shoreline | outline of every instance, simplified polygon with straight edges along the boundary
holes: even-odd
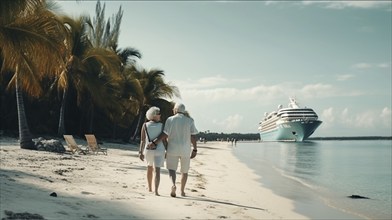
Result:
[[[270,190],[261,185],[256,174],[232,154],[230,145],[224,142],[215,142],[199,143],[197,158],[191,160],[191,167],[186,188],[186,197],[171,198],[169,194],[171,185],[166,168],[161,169],[161,183],[159,189],[160,197],[147,191],[146,170],[145,163],[137,158],[138,146],[129,144],[123,144],[104,142],[103,146],[108,148],[108,156],[102,155],[83,155],[59,154],[42,151],[33,151],[20,149],[18,139],[2,137],[0,148],[0,190],[1,194],[0,203],[0,218],[7,218],[5,212],[38,214],[46,219],[89,219],[93,218],[110,219],[258,219],[309,219],[305,216],[296,213],[293,201],[275,194]],[[80,144],[84,144],[85,140],[75,139]],[[54,191],[58,197],[50,196]],[[181,179],[178,172],[177,183]]]
[[[390,187],[371,187],[364,191],[358,191],[358,189],[362,189],[373,185],[368,185],[355,177],[356,171],[350,172],[347,167],[351,167],[363,170],[360,166],[351,166],[357,164],[355,159],[350,160],[350,158],[359,158],[350,153],[351,146],[354,150],[360,140],[350,145],[335,145],[328,142],[319,143],[317,146],[313,145],[309,145],[282,143],[279,145],[275,143],[246,143],[240,142],[232,149],[237,157],[251,169],[259,175],[259,180],[262,184],[262,186],[270,189],[276,194],[290,199],[294,201],[295,211],[306,216],[311,219],[382,219],[390,217],[390,206],[388,206],[388,198],[382,197],[378,197],[376,192],[371,188],[383,190],[388,195],[387,190]],[[340,149],[343,155],[340,161],[344,161],[346,172],[339,172],[339,167],[331,158],[340,153],[339,150],[334,151],[333,149]],[[356,194],[372,197],[368,200],[353,200],[349,195],[358,195]],[[346,173],[353,173],[354,178],[340,178]],[[327,180],[326,178],[330,172],[334,172],[335,179]],[[360,151],[356,155],[363,155],[364,151]],[[358,146],[367,146],[366,142]],[[352,186],[351,182],[358,183]],[[370,146],[369,150],[374,149]],[[391,158],[387,156],[384,158]]]

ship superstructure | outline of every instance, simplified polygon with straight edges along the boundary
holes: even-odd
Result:
[[[298,103],[294,98],[290,98],[289,104],[287,108],[283,108],[283,106],[279,104],[277,111],[273,111],[269,113],[265,113],[264,118],[259,124],[260,137],[262,141],[302,141],[306,139],[311,135],[312,135],[317,128],[323,121],[318,120],[318,116],[314,110],[310,108],[303,108],[299,107]]]

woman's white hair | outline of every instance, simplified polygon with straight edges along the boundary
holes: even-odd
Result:
[[[146,118],[149,120],[153,120],[154,116],[159,115],[160,113],[160,108],[154,106],[150,108],[149,108],[147,112],[146,113]]]

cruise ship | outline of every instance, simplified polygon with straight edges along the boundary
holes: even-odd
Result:
[[[289,98],[290,101],[287,108],[283,108],[283,106],[279,104],[277,111],[273,111],[269,113],[264,113],[264,118],[259,124],[259,128],[261,141],[295,141],[299,142],[303,141],[313,134],[314,132],[323,121],[318,120],[318,116],[313,109],[309,108],[300,108],[297,102],[294,98]]]

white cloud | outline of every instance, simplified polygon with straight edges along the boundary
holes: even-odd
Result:
[[[245,84],[245,82],[251,81],[247,79],[228,79],[221,76],[217,76],[215,77],[202,78],[195,80],[189,79],[185,81],[176,81],[175,85],[179,87],[182,97],[187,98],[197,97],[205,102],[213,102],[220,101],[224,102],[228,101],[247,100],[268,100],[284,94],[287,86],[279,85],[266,86],[264,85],[259,85],[252,87],[246,88],[242,88]]]
[[[206,77],[194,80],[194,79],[181,80],[177,80],[176,83],[178,85],[185,89],[195,89],[208,88],[212,88],[223,87],[232,84],[238,84],[248,82],[251,80],[247,79],[231,79],[225,78],[220,75],[215,76],[207,77]]]
[[[391,127],[391,121],[392,123],[391,114],[392,116],[391,111],[391,109],[387,107],[385,107],[381,112],[380,116],[380,120],[382,121],[384,125],[388,127],[388,126]]]
[[[304,0],[306,1],[301,1],[299,2],[293,1],[294,6],[295,5],[306,6],[316,5],[324,8],[331,9],[343,9],[350,8],[371,9],[385,9],[388,11],[392,10],[391,9],[391,2],[389,1],[375,1],[377,0],[369,1],[357,1],[359,0],[353,1],[330,1],[324,0],[326,1],[320,0],[321,1],[308,0]],[[267,1],[266,0],[265,5],[274,5],[280,3],[280,5],[286,5],[292,3],[289,1]]]
[[[296,94],[297,94],[301,97],[310,99],[314,98],[321,99],[319,98],[336,97],[343,97],[358,96],[364,93],[360,91],[350,90],[352,91],[343,91],[343,90],[333,86],[329,84],[317,83],[315,84],[309,84],[296,88]],[[298,88],[300,88],[303,87],[302,89],[298,90]]]
[[[328,108],[322,111],[321,117],[320,117],[324,123],[322,124],[326,125],[323,127],[327,126],[330,127],[331,124],[334,123],[335,119],[336,115],[335,117],[334,109],[331,107],[329,108]]]
[[[197,98],[202,100],[205,102],[227,101],[233,100],[237,100],[238,98],[238,94],[240,90],[236,88],[218,88],[214,89],[200,89],[182,90],[181,93],[182,93],[184,98],[187,97],[197,97]]]
[[[367,111],[358,113],[349,112],[349,108],[346,108],[341,112],[339,121],[338,119],[337,121],[341,124],[347,127],[352,128],[373,128],[375,125],[377,114],[371,111]]]
[[[358,129],[363,130],[377,128],[387,129],[391,130],[391,108],[386,107],[380,111],[376,110],[368,110],[354,113],[347,108],[344,108],[340,113],[333,108],[334,107],[329,107],[323,111],[320,118],[323,122],[323,126],[328,128],[339,127],[345,127],[346,129],[350,129],[354,130]]]
[[[358,29],[359,32],[370,33],[374,32],[374,31],[373,27],[367,26],[363,26]]]
[[[353,124],[352,123],[352,117],[350,116],[348,108],[346,108],[340,113],[340,117],[338,119],[338,123],[349,125]]]
[[[353,65],[352,64],[352,68],[357,69],[367,69],[373,67],[373,65],[368,63],[357,63]]]
[[[350,74],[345,74],[341,75],[338,75],[337,78],[338,81],[345,81],[354,77],[354,75]]]
[[[195,99],[200,100],[204,103],[219,102],[253,101],[252,100],[259,102],[264,101],[274,100],[278,98],[286,98],[292,96],[297,96],[303,99],[349,96],[357,96],[363,93],[360,91],[344,91],[329,84],[318,83],[314,84],[305,84],[288,82],[272,85],[265,85],[261,84],[244,88],[244,85],[249,85],[249,83],[244,83],[237,79],[228,79],[221,76],[217,76],[215,77],[203,78],[195,80],[189,79],[186,81],[178,81],[174,84],[179,88],[182,97],[186,100]],[[346,78],[350,78],[347,75]]]
[[[304,85],[300,92],[301,97],[310,98],[319,97],[323,97],[328,96],[332,94],[336,93],[335,90],[332,85],[326,84],[319,83],[315,84],[312,84]]]
[[[264,1],[265,5],[270,5],[279,3],[279,1],[265,1],[265,3]]]
[[[353,125],[352,123],[353,127],[360,128],[374,128],[376,124],[376,123],[381,122],[378,118],[375,117],[378,116],[371,111],[365,111],[367,112],[362,112],[357,114],[353,116],[353,121],[352,119]]]
[[[220,121],[215,119],[213,122],[217,125],[223,128],[221,129],[226,132],[233,132],[238,131],[238,127],[239,128],[244,117],[242,115],[236,114],[235,115],[231,115],[224,119]]]
[[[391,2],[387,1],[302,1],[303,6],[304,5],[320,5],[323,7],[333,9],[357,8],[367,9],[378,8],[384,8],[389,9]]]
[[[376,65],[378,66],[376,67],[383,68],[389,68],[390,67],[390,63],[380,63]]]
[[[378,68],[388,68],[390,67],[390,63],[387,62],[383,63],[378,63],[378,64],[362,62],[363,63],[357,63],[352,65],[351,68],[356,69],[361,69]]]

